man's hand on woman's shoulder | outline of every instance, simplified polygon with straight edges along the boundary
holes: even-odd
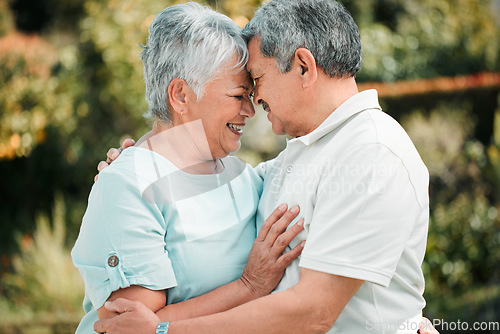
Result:
[[[98,173],[100,172],[105,168],[109,166],[114,160],[116,160],[123,150],[127,148],[135,145],[135,141],[132,138],[128,138],[123,141],[121,148],[110,148],[107,153],[107,157],[105,161],[100,161],[97,166]],[[94,182],[96,182],[98,178],[98,174],[96,174],[94,178]]]

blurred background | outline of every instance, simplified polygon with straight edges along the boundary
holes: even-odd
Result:
[[[83,287],[79,274],[73,267],[69,252],[77,236],[98,161],[103,160],[109,147],[117,147],[126,136],[138,139],[148,128],[141,115],[146,111],[139,43],[145,43],[148,27],[156,13],[168,6],[182,1],[134,0],[0,0],[0,333],[73,333],[82,314]],[[342,0],[360,27],[363,47],[363,67],[357,78],[361,89],[377,88],[384,110],[400,122],[413,140],[430,171],[431,218],[426,259],[423,265],[426,279],[427,318],[474,323],[500,320],[500,0]],[[238,156],[252,164],[274,157],[284,146],[286,138],[273,135],[264,113],[260,109],[247,130]],[[242,26],[251,19],[261,0],[220,0],[204,2],[229,16]],[[499,328],[485,332],[499,333]]]

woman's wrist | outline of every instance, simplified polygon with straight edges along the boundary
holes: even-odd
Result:
[[[167,322],[159,322],[157,325],[155,334],[167,334],[169,329],[170,323],[172,322],[168,321],[165,321]]]
[[[272,290],[271,291],[267,291],[264,286],[259,285],[261,284],[256,284],[255,281],[251,280],[244,272],[241,277],[240,276],[239,282],[242,287],[243,291],[245,291],[248,296],[248,301],[252,300],[268,295]]]

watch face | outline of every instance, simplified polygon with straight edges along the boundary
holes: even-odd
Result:
[[[161,322],[157,324],[156,334],[166,334],[168,333],[168,329],[170,322]]]

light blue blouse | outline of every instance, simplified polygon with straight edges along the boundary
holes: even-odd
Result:
[[[96,310],[101,307],[113,291],[133,285],[140,285],[153,290],[168,289],[167,298],[168,304],[176,303],[204,294],[241,276],[251,247],[256,236],[255,213],[262,190],[262,178],[249,166],[233,156],[222,159],[225,168],[222,173],[211,175],[193,175],[180,170],[162,156],[148,150],[133,147],[124,151],[112,165],[101,172],[91,191],[79,235],[71,254],[75,265],[79,270],[85,284],[84,309],[86,313],[78,328],[76,333],[93,333],[93,323],[98,320]]]

